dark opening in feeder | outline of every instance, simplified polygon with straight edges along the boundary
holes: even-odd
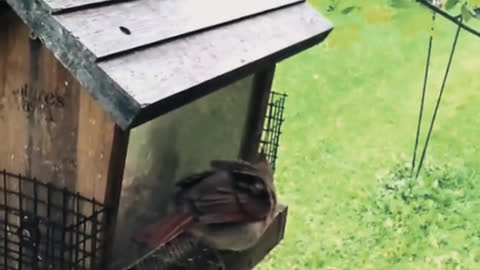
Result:
[[[6,0],[7,5],[0,6],[0,136],[0,169],[25,175],[18,180],[85,198],[94,198],[105,206],[105,212],[98,218],[93,210],[89,215],[71,208],[75,198],[62,200],[64,195],[56,195],[53,205],[69,210],[54,216],[48,216],[22,204],[33,198],[41,206],[46,197],[36,198],[36,192],[21,185],[4,185],[23,199],[20,206],[10,194],[0,204],[8,220],[3,220],[4,238],[13,241],[3,245],[3,261],[8,269],[20,269],[19,265],[42,260],[78,265],[76,269],[93,269],[98,264],[100,269],[125,269],[150,253],[152,248],[142,248],[133,237],[148,224],[164,215],[167,201],[172,193],[175,182],[190,174],[208,169],[212,159],[240,159],[251,161],[262,148],[274,167],[276,163],[285,96],[271,91],[276,63],[323,41],[332,29],[332,24],[301,0],[236,1],[214,0],[195,1],[153,0],[122,1],[93,0]],[[214,258],[228,269],[251,269],[283,238],[287,208],[282,207],[266,232],[254,248],[239,253],[219,252],[188,243],[183,235],[170,248],[151,255],[177,259],[161,263],[175,264],[194,258],[197,266]],[[25,225],[13,240],[9,238],[9,228],[20,227],[21,223]],[[42,242],[36,237],[58,229],[62,231]],[[15,264],[11,264],[11,249],[21,255]],[[49,254],[45,245],[58,251]],[[31,246],[43,247],[32,253]],[[31,30],[39,39],[30,39]],[[94,238],[102,243],[90,245]],[[142,263],[160,261],[150,258]],[[28,212],[27,221],[20,218]],[[93,228],[98,231],[88,238]],[[8,224],[17,215],[16,223]],[[25,180],[35,178],[45,182]]]

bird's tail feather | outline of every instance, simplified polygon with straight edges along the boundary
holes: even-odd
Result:
[[[194,219],[192,215],[185,214],[176,214],[170,215],[164,218],[158,222],[148,225],[143,231],[136,236],[136,241],[147,244],[152,247],[157,248],[166,244],[171,241],[184,232],[193,224]]]

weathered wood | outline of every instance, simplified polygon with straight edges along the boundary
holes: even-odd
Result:
[[[123,180],[130,135],[130,130],[125,131],[116,126],[113,132],[113,141],[111,151],[109,155],[110,159],[109,169],[107,177],[107,183],[104,198],[105,205],[107,212],[104,222],[106,230],[105,235],[105,254],[101,265],[102,269],[106,269],[113,256],[114,240],[117,222],[117,218],[120,202]]]
[[[284,237],[287,219],[288,209],[286,206],[280,205],[277,216],[255,246],[248,250],[241,252],[224,252],[224,259],[227,270],[246,270],[253,269],[258,263],[262,261],[267,254],[277,245],[279,244]]]
[[[144,109],[159,101],[163,102],[160,107],[153,109],[160,113],[166,102],[176,103],[186,99],[186,96],[175,96],[188,89],[188,95],[194,96],[196,91],[201,92],[217,88],[216,84],[230,82],[240,76],[274,64],[278,60],[316,44],[326,36],[331,28],[331,24],[312,9],[305,4],[301,4],[272,12],[267,16],[260,16],[228,25],[212,31],[207,31],[185,38],[176,40],[151,48],[99,63],[100,67],[115,81],[142,105]],[[149,119],[140,119],[141,122]]]
[[[94,197],[101,201],[105,201],[105,194],[110,176],[111,164],[110,166],[111,159],[123,158],[119,156],[111,156],[112,149],[116,147],[122,147],[118,143],[114,141],[115,129],[115,124],[110,118],[84,90],[80,97],[79,102],[77,138],[75,146],[77,150],[77,176],[78,180],[75,189],[82,194],[88,194],[89,196]]]
[[[102,202],[109,200],[114,202],[111,190],[115,184],[121,185],[122,166],[127,153],[115,150],[122,147],[126,149],[127,142],[116,138],[115,124],[89,94],[42,44],[39,40],[31,40],[30,29],[11,11],[2,13],[0,21],[0,99],[0,169],[38,179],[43,182],[53,183],[58,187],[64,187],[73,192],[77,192],[88,198],[95,198]],[[8,189],[33,197],[33,186],[23,186],[23,190],[9,182]],[[85,215],[92,215],[92,205],[81,204],[79,211]],[[7,200],[8,207],[19,208],[19,198],[12,197]],[[50,221],[62,223],[62,216],[55,213],[50,216]],[[22,208],[33,212],[33,202],[27,201]],[[51,202],[57,205],[63,205],[62,197],[54,197]],[[84,245],[87,252],[92,240],[88,239]],[[8,221],[12,224],[18,223],[18,219]],[[92,229],[87,226],[86,230]]]
[[[132,0],[43,0],[48,7],[52,13],[67,12],[73,10],[77,10],[83,8],[88,8],[93,6],[117,4],[119,2],[128,1]]]
[[[113,144],[114,123],[73,77],[40,42],[29,38],[30,30],[12,12],[0,17],[2,27],[0,31],[0,127],[0,138],[4,143],[0,144],[0,168],[15,173],[19,173],[77,191],[87,197],[95,197],[101,201],[104,199],[110,167],[110,156]]]
[[[26,144],[29,140],[25,131],[28,122],[22,109],[22,105],[15,93],[19,93],[25,82],[29,80],[30,66],[29,68],[30,58],[28,36],[28,29],[18,21],[12,11],[3,10],[0,19],[0,54],[0,138],[2,143],[0,143],[0,169],[7,169],[17,173],[25,173],[25,157],[27,154]]]
[[[29,64],[30,60],[29,49],[29,43],[25,42],[24,35],[28,35],[27,28],[14,21],[15,17],[12,11],[7,9],[1,9],[0,14],[0,119],[0,170],[8,169],[16,173],[25,173],[25,162],[27,151],[25,147],[28,137],[25,131],[27,121],[11,90],[20,88],[24,82],[28,80],[29,74]],[[4,198],[2,190],[1,195],[1,204],[5,203],[11,207],[17,209],[21,206],[18,197],[6,195]],[[2,210],[2,220],[8,220],[9,225],[20,226],[20,219],[16,216],[12,215]],[[19,192],[19,182],[6,182],[3,177],[0,177],[2,187],[14,192]],[[11,249],[18,252],[18,246],[7,243],[4,249]],[[6,264],[16,267],[17,263],[14,259],[7,260]],[[3,240],[9,236],[1,229],[0,234]],[[6,256],[2,254],[0,259],[4,260]],[[16,72],[17,76],[11,76],[11,74]]]
[[[120,127],[126,129],[134,127],[177,108],[251,73],[271,65],[322,41],[332,29],[332,25],[315,11],[303,3],[290,6],[204,31],[194,32],[176,39],[168,39],[163,42],[125,54],[121,54],[99,63],[95,62],[97,59],[75,35],[67,30],[45,7],[44,2],[25,0],[6,0],[9,4],[31,27],[35,33],[85,88]],[[127,5],[123,3],[114,5]]]
[[[305,0],[244,0],[240,1],[232,0],[162,0],[138,0],[105,7],[85,10],[78,12],[61,15],[55,17],[63,26],[75,36],[98,58],[102,58],[136,48],[162,41],[236,20],[303,1]]]
[[[37,37],[41,39],[46,47],[51,50],[60,61],[74,76],[85,88],[100,105],[111,117],[118,125],[125,129],[129,126],[140,109],[140,105],[129,96],[98,67],[95,62],[94,57],[78,40],[64,29],[38,1],[22,0],[7,0],[7,2],[12,8],[32,29]]]

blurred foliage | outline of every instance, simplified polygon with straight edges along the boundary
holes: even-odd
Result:
[[[480,230],[477,225],[480,221],[479,209],[480,188],[466,168],[457,164],[431,164],[426,167],[421,178],[417,179],[410,176],[410,167],[405,163],[398,163],[392,170],[378,178],[380,184],[378,190],[371,198],[369,204],[360,208],[358,213],[366,226],[374,229],[360,241],[376,243],[370,247],[370,251],[380,251],[376,256],[383,256],[386,261],[392,265],[403,262],[425,262],[440,266],[444,269],[478,269],[480,265]]]
[[[411,154],[414,142],[432,17],[432,12],[414,2],[396,2],[401,7],[394,7],[389,0],[349,1],[338,1],[335,10],[328,12],[331,0],[308,0],[311,5],[334,23],[335,28],[325,42],[284,61],[277,66],[274,90],[288,93],[285,114],[286,119],[280,141],[276,183],[280,201],[288,205],[289,209],[285,238],[257,268],[262,270],[347,269],[429,270],[446,269],[480,269],[479,251],[480,184],[480,146],[479,142],[480,122],[478,115],[480,80],[479,75],[478,38],[464,31],[459,35],[458,45],[427,156],[435,161],[428,163],[419,182],[409,178],[408,167],[402,164]],[[440,16],[436,16],[430,76],[424,114],[426,122],[431,118],[456,29],[456,25]],[[367,20],[362,9],[350,7],[355,5],[371,5],[373,10],[388,10],[391,15]],[[479,29],[480,20],[472,20],[468,23]],[[391,18],[391,24],[385,24],[385,18]],[[426,131],[419,140],[423,143]]]
[[[362,34],[360,30],[360,25],[368,24],[373,25],[392,25],[397,28],[406,36],[412,36],[429,31],[432,25],[432,12],[423,5],[415,0],[372,0],[366,1],[344,0],[322,0],[315,6],[320,6],[323,12],[335,20],[335,30],[329,38],[328,46],[343,48],[362,41]],[[480,0],[430,0],[430,2],[440,3],[441,8],[454,15],[462,15],[463,19],[467,22],[474,18],[480,19]]]

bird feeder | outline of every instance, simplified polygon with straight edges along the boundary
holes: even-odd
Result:
[[[133,236],[147,224],[162,215],[175,181],[189,174],[207,169],[211,159],[253,159],[261,147],[266,148],[271,162],[275,161],[285,96],[271,91],[276,63],[323,41],[331,30],[333,25],[303,1],[293,0],[236,1],[222,0],[123,0],[7,0],[0,3],[0,139],[0,269],[125,269],[150,251],[138,247]],[[283,207],[258,244],[251,250],[233,254],[220,254],[227,269],[251,269],[282,239],[286,220],[286,207]]]

